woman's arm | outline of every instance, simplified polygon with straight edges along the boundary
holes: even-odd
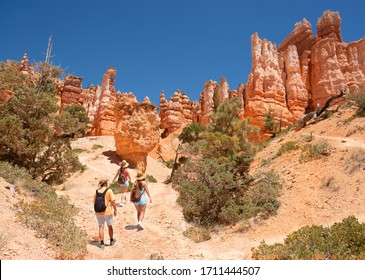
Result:
[[[120,173],[120,169],[118,169],[116,174],[112,182],[112,183],[115,182],[116,178],[118,177]]]

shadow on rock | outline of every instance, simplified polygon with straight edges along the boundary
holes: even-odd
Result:
[[[107,157],[110,162],[111,163],[115,164],[119,164],[120,160],[121,161],[119,157],[116,153],[117,152],[113,151],[109,150],[110,151],[106,151],[102,153],[103,155]]]

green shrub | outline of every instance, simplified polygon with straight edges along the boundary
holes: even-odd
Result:
[[[39,178],[46,183],[60,183],[75,172],[83,170],[83,166],[71,151],[70,139],[75,135],[82,133],[86,128],[85,118],[87,117],[85,108],[75,106],[69,109],[65,108],[59,113],[60,108],[57,104],[55,97],[57,90],[54,80],[63,70],[40,62],[36,66],[43,71],[32,80],[25,76],[17,74],[14,64],[7,65],[0,63],[0,88],[13,90],[13,94],[0,108],[0,160],[24,167],[35,178]]]
[[[103,145],[98,144],[94,144],[92,148],[94,150],[103,148]]]
[[[331,150],[331,146],[325,141],[319,141],[318,143],[312,144],[307,144],[303,146],[299,160],[302,161],[307,161],[317,159],[321,157],[330,155]]]
[[[257,175],[258,179],[258,183],[251,185],[246,194],[246,198],[248,199],[249,203],[248,211],[245,218],[249,218],[255,216],[260,213],[263,217],[267,217],[271,215],[275,215],[280,205],[280,203],[277,198],[280,191],[282,187],[282,183],[278,175],[272,171],[270,172]]]
[[[294,232],[286,237],[283,244],[277,243],[268,246],[263,240],[258,247],[253,250],[252,259],[269,259],[292,260],[305,259],[303,260],[322,259],[342,260],[355,259],[365,259],[365,223],[360,223],[354,216],[350,216],[341,222],[333,224],[331,227],[326,227],[314,225],[304,227]]]
[[[178,203],[182,206],[184,217],[187,221],[203,225],[209,225],[217,223],[231,224],[259,212],[255,211],[250,212],[251,207],[261,207],[261,205],[255,205],[255,201],[246,195],[249,188],[249,182],[251,178],[248,173],[249,167],[257,150],[247,135],[253,135],[258,131],[249,125],[249,120],[237,118],[242,107],[239,99],[225,100],[211,116],[212,122],[203,130],[187,128],[182,139],[183,143],[181,155],[187,159],[174,174],[172,180],[179,192]]]
[[[118,194],[121,193],[121,187],[120,187],[118,182],[116,181],[113,183],[109,184],[109,188],[112,189],[114,194]],[[131,191],[133,185],[131,181],[129,181],[128,191]]]
[[[121,193],[121,189],[117,181],[116,181],[113,183],[109,184],[109,188],[113,191],[114,194],[118,194]]]
[[[346,96],[347,101],[352,104],[358,107],[357,114],[359,116],[365,116],[365,94],[364,92],[360,92],[358,93],[351,93]]]
[[[175,160],[171,159],[166,162],[166,167],[171,168],[173,167],[174,161]]]
[[[308,133],[310,134],[302,135],[305,142],[310,142],[314,140],[314,136],[312,132]]]
[[[272,134],[272,137],[274,137],[279,133],[281,132],[280,121],[276,122],[275,120],[276,116],[275,112],[271,111],[270,107],[263,116],[262,122],[263,126],[263,130],[264,132],[268,132]]]
[[[157,183],[157,180],[151,175],[147,174],[146,177],[146,181],[153,183]]]
[[[289,141],[287,142],[282,144],[276,154],[276,157],[278,157],[285,153],[289,152],[290,151],[298,149],[298,147],[297,142],[293,141]]]
[[[73,150],[72,148],[72,153],[77,154],[79,154],[84,152],[87,150],[80,148],[74,148]]]

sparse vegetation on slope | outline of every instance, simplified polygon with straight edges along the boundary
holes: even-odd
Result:
[[[21,221],[31,228],[35,229],[39,237],[46,238],[50,243],[55,251],[58,259],[83,259],[86,253],[86,246],[87,242],[85,238],[85,234],[81,229],[76,226],[73,217],[77,214],[77,210],[70,203],[66,197],[58,197],[53,188],[46,184],[35,180],[22,168],[14,167],[8,163],[4,162],[0,162],[0,177],[5,178],[8,182],[13,182],[16,188],[27,195],[30,199],[24,200],[15,205],[18,214]]]
[[[318,226],[316,225],[304,227],[287,236],[283,243],[276,243],[272,245],[267,245],[263,240],[259,247],[253,249],[253,259],[260,259],[287,260],[297,260],[301,259],[308,260],[329,259],[334,260],[365,259],[365,223],[360,223],[353,215],[329,227]]]

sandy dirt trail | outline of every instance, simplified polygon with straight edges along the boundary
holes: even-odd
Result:
[[[284,187],[279,198],[281,205],[277,215],[266,220],[254,219],[231,226],[217,226],[208,241],[196,243],[183,235],[184,231],[191,227],[183,218],[181,207],[176,203],[177,193],[171,186],[162,183],[169,175],[171,171],[158,161],[148,156],[147,174],[156,178],[158,182],[149,184],[154,203],[148,205],[144,222],[145,230],[136,232],[136,212],[133,204],[128,204],[123,207],[118,207],[118,214],[115,220],[115,236],[118,240],[114,246],[107,246],[102,251],[93,240],[98,234],[92,202],[92,198],[99,179],[104,178],[112,180],[118,168],[118,164],[113,137],[90,137],[79,139],[72,146],[84,149],[79,158],[87,167],[85,172],[74,176],[67,180],[59,194],[67,195],[80,212],[76,218],[79,224],[88,234],[90,242],[86,259],[151,259],[151,256],[161,256],[165,259],[175,260],[184,259],[206,259],[210,260],[231,259],[251,259],[251,247],[257,247],[263,239],[269,244],[282,241],[289,234],[303,226],[315,224],[330,225],[350,215],[356,215],[360,221],[365,221],[365,189],[360,185],[365,179],[365,172],[356,172],[350,176],[341,176],[347,169],[343,164],[348,156],[348,150],[364,148],[365,138],[362,134],[358,139],[341,136],[322,135],[319,128],[314,133],[316,139],[326,139],[331,143],[333,152],[330,157],[306,163],[298,162],[299,152],[283,155],[266,168],[274,170],[284,179]],[[254,172],[266,170],[260,162],[276,151],[281,144],[280,139],[271,144],[271,148],[258,154],[251,167]],[[312,132],[313,127],[304,129],[301,133]],[[130,169],[133,181],[137,171]],[[286,138],[299,137],[298,134],[289,134]],[[102,145],[101,149],[92,149],[95,144]],[[326,189],[326,182],[331,180],[332,184]],[[120,197],[118,193],[117,198],[119,203]]]

